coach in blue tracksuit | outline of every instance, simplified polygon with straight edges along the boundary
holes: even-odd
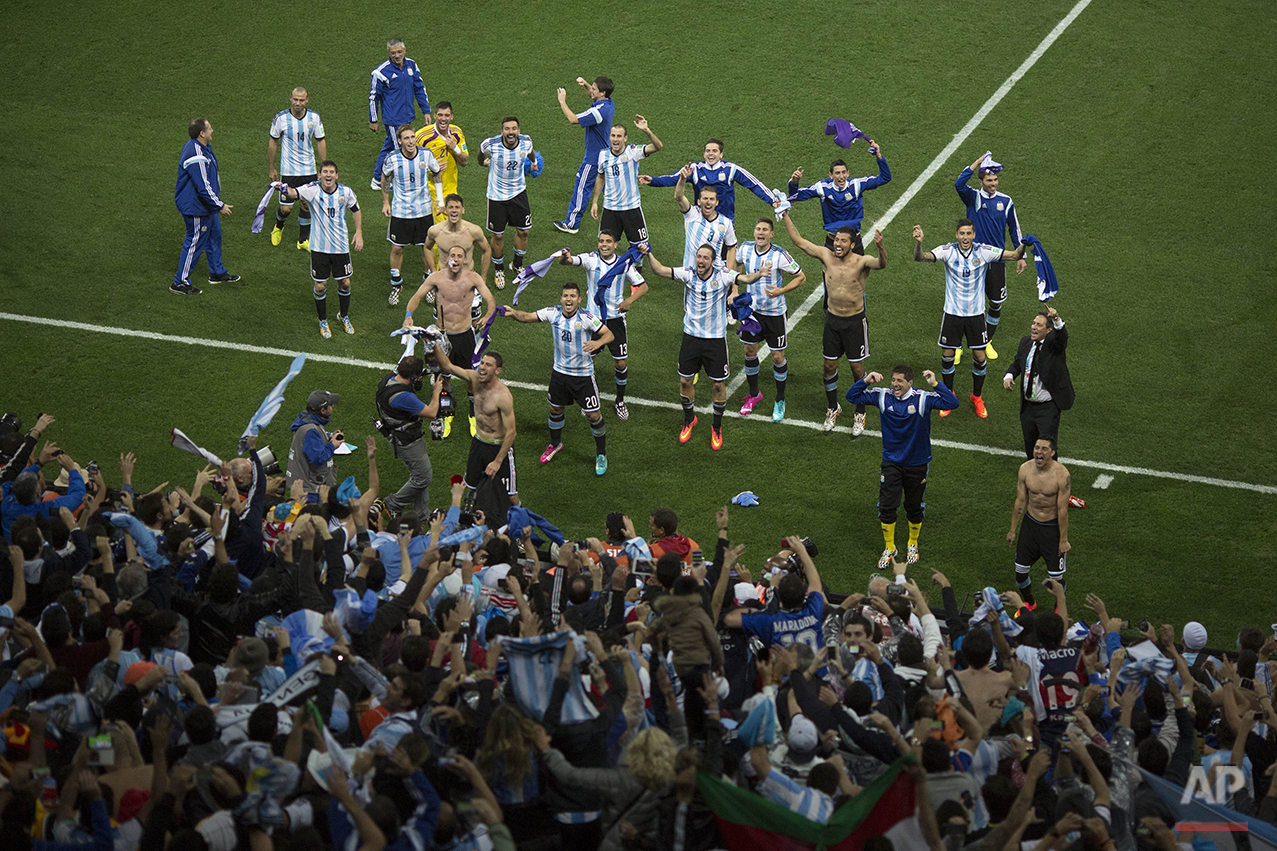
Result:
[[[222,262],[220,217],[231,215],[232,206],[221,201],[217,160],[210,146],[213,129],[208,119],[200,117],[192,120],[189,126],[190,139],[182,149],[175,187],[175,204],[185,220],[186,233],[177,271],[169,292],[179,295],[199,295],[202,291],[190,284],[190,274],[202,253],[207,254],[209,283],[228,283],[238,281],[240,276],[229,274]]]
[[[569,123],[580,126],[584,131],[584,156],[576,175],[567,213],[563,220],[552,222],[552,226],[563,233],[574,234],[578,232],[585,207],[590,197],[598,172],[599,154],[610,146],[610,133],[614,115],[614,103],[612,99],[614,85],[610,77],[599,75],[592,82],[578,76],[577,84],[585,88],[591,99],[591,106],[582,113],[576,113],[568,106],[566,88],[557,88],[558,102],[562,112]]]
[[[380,191],[384,159],[398,148],[397,133],[400,126],[413,124],[415,116],[414,100],[419,105],[423,114],[423,126],[429,124],[432,118],[426,90],[417,65],[414,60],[406,58],[406,49],[402,40],[395,38],[387,42],[388,59],[372,71],[369,99],[369,112],[370,130],[378,132],[378,107],[385,130],[385,139],[377,157],[371,181],[371,188]]]
[[[900,364],[892,369],[890,388],[869,388],[884,377],[873,371],[857,381],[845,395],[853,404],[879,407],[883,447],[878,508],[885,544],[885,548],[879,562],[879,570],[886,570],[896,552],[894,533],[898,507],[903,489],[905,514],[910,528],[906,563],[913,564],[919,559],[917,542],[924,515],[927,472],[932,456],[930,440],[931,411],[956,409],[960,402],[951,389],[939,383],[931,370],[923,371],[923,377],[934,390],[924,391],[912,387],[914,374],[911,366]]]

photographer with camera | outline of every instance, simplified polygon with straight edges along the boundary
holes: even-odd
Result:
[[[411,506],[419,517],[430,516],[428,490],[433,474],[421,422],[438,417],[444,378],[436,374],[430,404],[423,403],[416,394],[424,385],[426,370],[425,361],[415,356],[402,358],[395,370],[380,381],[376,393],[375,401],[379,419],[377,427],[390,443],[396,455],[408,468],[409,478],[399,491],[375,502],[373,509],[379,513],[382,508],[394,516]]]
[[[344,442],[344,436],[340,430],[329,433],[325,427],[330,421],[334,407],[340,400],[340,395],[323,390],[315,390],[309,395],[306,408],[299,413],[290,427],[293,436],[288,455],[285,488],[290,492],[295,481],[302,481],[305,494],[317,494],[320,486],[337,487],[337,478],[333,458],[336,451]]]

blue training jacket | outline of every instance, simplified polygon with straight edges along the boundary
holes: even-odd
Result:
[[[883,442],[883,458],[885,462],[902,466],[917,466],[928,464],[932,457],[930,440],[931,410],[954,410],[960,405],[954,392],[941,382],[932,392],[913,388],[898,400],[889,387],[868,388],[863,378],[853,384],[845,396],[850,403],[876,406],[881,410],[880,423]]]
[[[220,187],[217,160],[210,147],[202,144],[196,139],[191,139],[184,146],[180,157],[175,189],[175,203],[180,213],[189,216],[206,216],[217,212],[225,205],[219,197]]]
[[[431,111],[426,92],[418,67],[414,60],[405,57],[403,67],[397,67],[388,59],[372,71],[369,100],[369,122],[373,123],[378,121],[377,113],[380,106],[382,122],[387,125],[411,124],[415,119],[414,100],[419,104],[423,115],[430,115]]]

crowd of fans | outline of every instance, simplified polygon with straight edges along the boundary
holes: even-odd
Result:
[[[703,794],[706,777],[723,779],[815,822],[826,822],[890,766],[903,762],[916,789],[917,846],[871,836],[864,848],[1211,848],[1211,840],[1173,831],[1179,816],[1150,786],[1149,774],[1185,788],[1239,768],[1245,784],[1227,784],[1229,809],[1277,824],[1277,719],[1272,708],[1275,637],[1250,626],[1212,650],[1204,625],[1129,625],[1093,594],[1072,593],[1048,579],[1052,601],[1026,607],[1015,592],[972,588],[970,613],[942,573],[870,577],[864,590],[837,592],[823,581],[814,545],[793,535],[779,552],[749,569],[730,537],[728,508],[696,521],[716,539],[702,550],[669,507],[648,511],[649,538],[620,512],[597,517],[601,538],[566,542],[548,519],[513,506],[502,521],[473,510],[460,483],[453,484],[452,506],[429,517],[379,515],[375,442],[367,439],[367,489],[350,480],[312,494],[268,474],[251,440],[247,457],[198,473],[192,486],[134,486],[132,454],[121,456],[118,486],[41,437],[54,418],[43,415],[32,429],[0,435],[3,489],[0,605],[3,849],[237,849],[709,849],[725,846],[720,823]]]

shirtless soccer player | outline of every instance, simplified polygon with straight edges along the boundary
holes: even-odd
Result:
[[[485,352],[476,369],[467,369],[450,361],[440,346],[435,348],[436,356],[443,370],[467,382],[477,425],[477,432],[472,438],[464,480],[465,486],[471,491],[475,490],[485,476],[496,479],[505,490],[512,504],[519,504],[513,446],[516,434],[512,395],[507,387],[500,379],[503,363],[501,355],[495,352]]]
[[[1056,441],[1054,437],[1044,436],[1035,441],[1033,458],[1021,465],[1018,476],[1017,493],[1007,538],[1008,547],[1015,544],[1016,526],[1020,526],[1019,542],[1016,548],[1015,567],[1017,585],[1024,603],[1032,608],[1036,606],[1032,591],[1031,567],[1040,558],[1046,563],[1048,576],[1064,587],[1067,555],[1071,547],[1068,538],[1068,512],[1072,478],[1064,465],[1055,460]]]
[[[433,226],[427,234],[425,246],[428,255],[433,247],[441,258],[445,258],[453,245],[459,245],[466,251],[465,268],[475,269],[475,248],[479,248],[480,256],[478,272],[486,282],[492,258],[491,247],[481,227],[463,219],[465,209],[462,196],[451,192],[444,201],[444,217]],[[484,316],[483,301],[477,290],[473,297],[471,308],[472,325],[478,325],[480,318]],[[432,256],[426,261],[430,271],[434,271]],[[431,292],[426,299],[432,303],[434,296]],[[474,429],[472,421],[471,426],[472,436]]]
[[[429,275],[409,301],[403,325],[408,328],[414,325],[413,314],[422,300],[432,294],[436,294],[436,306],[441,325],[450,342],[453,361],[465,368],[472,364],[476,342],[471,320],[471,307],[476,293],[481,296],[487,308],[481,319],[485,322],[495,313],[495,299],[481,276],[468,265],[466,249],[459,244],[453,244],[448,249],[446,267]],[[470,428],[472,436],[478,434],[474,413],[474,396],[470,394]],[[446,420],[444,437],[451,432]]]
[[[838,365],[841,357],[846,356],[856,381],[862,379],[866,373],[865,362],[869,356],[865,291],[869,269],[886,269],[887,260],[881,231],[875,231],[873,239],[878,248],[877,258],[852,252],[857,234],[849,227],[840,227],[834,235],[832,249],[812,243],[802,237],[787,212],[782,216],[788,235],[798,249],[821,262],[824,274],[826,293],[826,316],[822,343],[824,362],[823,374],[828,406],[822,432],[831,432],[841,411],[838,395]],[[852,436],[862,435],[865,427],[865,405],[856,404]]]

